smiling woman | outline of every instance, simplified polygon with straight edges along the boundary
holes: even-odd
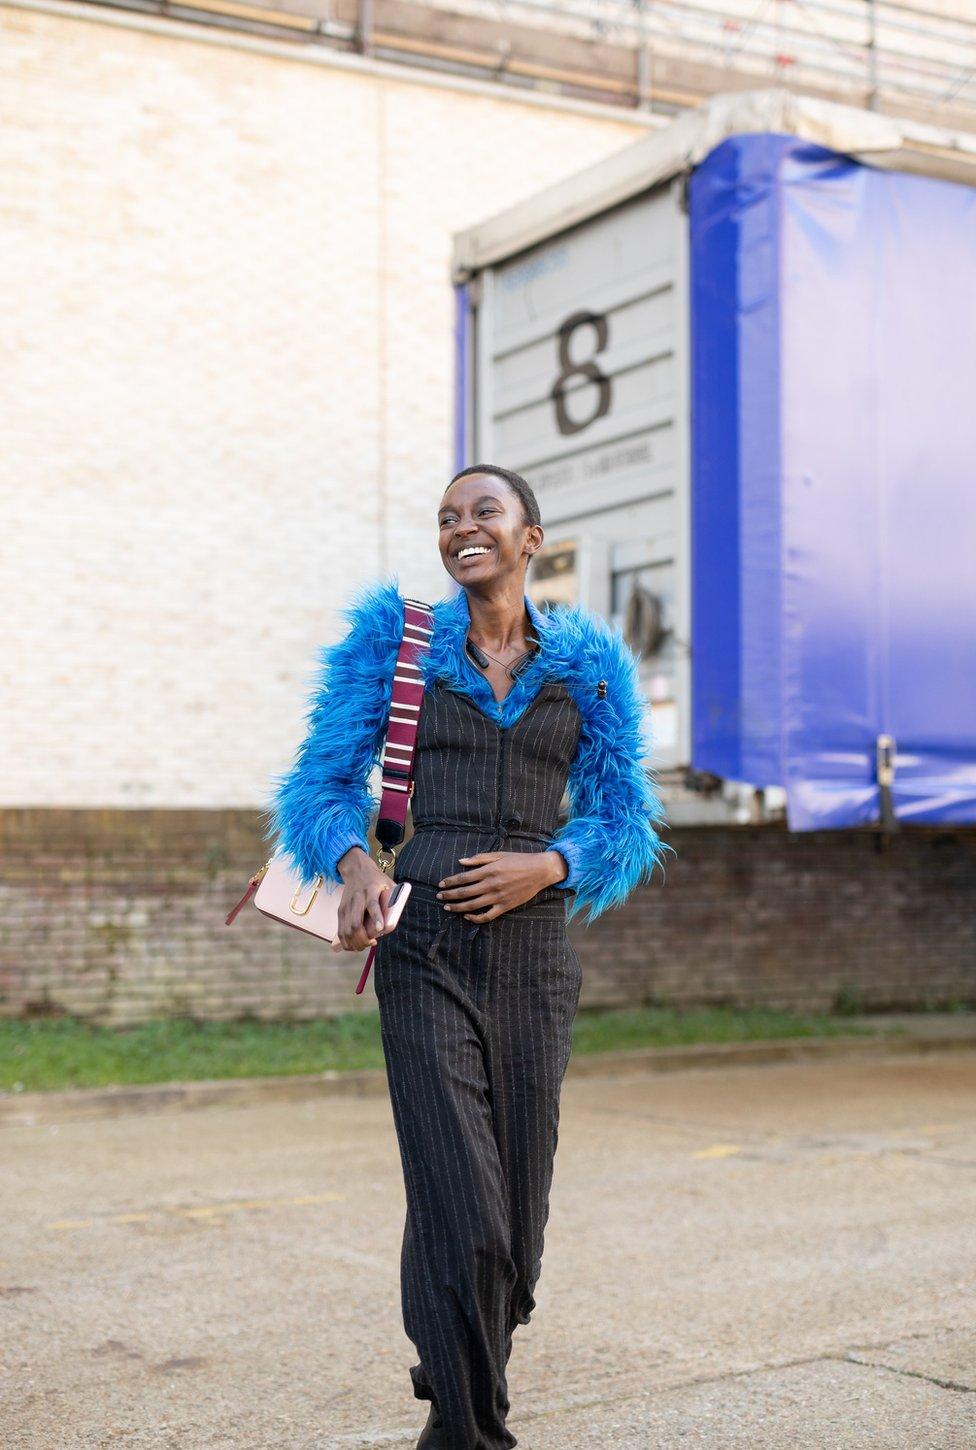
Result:
[[[280,784],[272,817],[284,848],[306,881],[320,873],[343,882],[339,946],[362,951],[376,935],[375,990],[407,1199],[401,1266],[404,1325],[420,1356],[410,1371],[415,1395],[433,1404],[418,1446],[498,1450],[518,1443],[508,1427],[507,1367],[515,1326],[530,1319],[539,1275],[557,1138],[560,1094],[581,987],[581,963],[565,932],[567,923],[586,903],[590,921],[625,898],[672,849],[658,835],[664,812],[645,759],[650,747],[634,658],[619,632],[580,606],[542,613],[524,591],[527,566],[545,538],[534,493],[520,475],[488,463],[463,470],[448,485],[437,514],[439,554],[459,592],[433,606],[431,646],[418,658],[424,681],[414,765],[413,835],[400,854],[395,875],[413,886],[397,931],[383,935],[380,895],[389,881],[370,856],[366,833],[374,805],[367,782],[382,745],[405,604],[395,579],[367,585],[347,612],[351,627],[345,639],[327,650],[305,741],[294,769]],[[558,809],[568,788],[571,816],[560,826]]]

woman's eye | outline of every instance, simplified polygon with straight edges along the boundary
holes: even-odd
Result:
[[[440,521],[440,527],[443,528],[448,526],[452,526],[456,523],[456,519],[452,517],[443,517]],[[479,514],[488,513],[493,514],[499,510],[492,506],[484,506],[479,510]]]

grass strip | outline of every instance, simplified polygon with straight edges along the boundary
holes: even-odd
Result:
[[[259,1020],[205,1021],[176,1017],[125,1027],[100,1026],[73,1019],[0,1020],[0,1091],[17,1092],[239,1077],[305,1074],[328,1070],[383,1069],[384,1061],[377,1012],[348,1013],[334,1018],[284,1022]],[[762,1009],[649,1007],[641,1009],[582,1009],[574,1025],[574,1053],[587,1054],[630,1048],[848,1034],[867,1031],[843,1016],[793,1014]]]
[[[649,1007],[641,1009],[603,1009],[579,1012],[574,1028],[574,1053],[589,1053],[648,1047],[661,1047],[763,1040],[864,1034],[871,1030],[854,1023],[848,1017],[825,1014],[797,1014],[769,1009],[720,1007],[681,1008]]]

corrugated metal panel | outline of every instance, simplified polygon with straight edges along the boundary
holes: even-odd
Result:
[[[686,219],[680,207],[680,188],[670,184],[553,238],[484,273],[478,324],[478,431],[475,460],[500,461],[526,475],[538,494],[548,536],[573,543],[577,552],[578,599],[624,625],[626,600],[635,581],[662,601],[668,633],[658,651],[639,650],[646,677],[659,765],[677,764],[691,743],[687,717],[688,582],[687,577]]]

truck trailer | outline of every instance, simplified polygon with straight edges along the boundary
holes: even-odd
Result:
[[[621,628],[638,657],[655,770],[675,824],[784,819],[790,831],[976,824],[976,138],[774,90],[719,96],[591,167],[455,236],[455,467],[490,461],[520,471],[537,491],[547,538],[526,584],[537,604],[585,604]]]

